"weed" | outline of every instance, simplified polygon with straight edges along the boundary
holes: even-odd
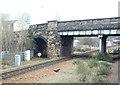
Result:
[[[102,78],[96,75],[95,74],[92,78],[91,83],[102,83],[103,82]]]
[[[90,72],[87,66],[81,62],[80,61],[77,67],[77,73],[80,74],[89,74]]]
[[[87,63],[90,68],[93,68],[95,65],[95,67],[99,65],[98,61],[96,59],[92,59],[87,62],[89,63]]]
[[[108,64],[105,62],[101,62],[101,66],[102,65],[108,68],[109,66],[110,68],[110,64]]]
[[[99,53],[98,52],[96,56],[94,56],[95,59],[100,60],[106,61],[106,58],[104,53],[100,52]]]
[[[109,57],[111,56],[107,57],[109,55],[105,55],[105,53],[100,52],[98,53],[97,54],[97,55],[93,57],[94,59],[99,60],[111,62],[113,62],[112,58]]]
[[[86,75],[84,75],[80,77],[80,81],[85,82],[86,80]]]
[[[111,63],[114,61],[111,59],[106,60]]]
[[[79,61],[75,61],[72,63],[77,65],[82,62]]]
[[[108,75],[108,67],[101,65],[97,72],[98,75]]]

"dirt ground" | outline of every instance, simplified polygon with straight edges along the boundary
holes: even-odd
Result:
[[[71,60],[57,64],[47,67],[45,67],[41,69],[36,70],[20,75],[16,76],[16,77],[9,78],[5,80],[1,81],[4,83],[47,83],[47,81],[46,81],[49,77],[64,73],[65,72],[69,72],[71,68],[72,65],[73,67],[72,62],[73,62],[78,59],[74,59],[72,60]],[[55,72],[52,70],[57,69],[59,68],[61,70],[59,72]]]
[[[53,83],[55,82],[50,80],[55,80],[55,79],[60,77],[61,74],[62,76],[62,74],[67,72],[68,73],[73,72],[74,69],[72,68],[75,68],[72,63],[75,61],[81,59],[79,60],[84,61],[84,59],[80,58],[79,59],[75,59],[64,62],[57,64],[47,67],[45,67],[41,69],[36,70],[20,75],[19,75],[15,77],[9,78],[5,80],[1,81],[4,83],[47,83],[51,82],[49,83]],[[104,78],[105,82],[112,83],[118,83],[118,61],[116,62],[111,65],[111,69],[110,70],[111,74],[107,76],[104,76]],[[57,69],[59,68],[60,69],[59,72],[55,72],[52,70]]]
[[[103,78],[105,83],[118,83],[118,81],[120,85],[120,79],[119,81],[120,77],[119,79],[120,75],[120,69],[119,64],[120,66],[120,60],[118,60],[114,62],[110,67],[110,74],[108,76],[104,76],[104,78]]]

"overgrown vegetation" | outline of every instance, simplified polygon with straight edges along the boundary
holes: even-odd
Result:
[[[63,74],[57,75],[56,74],[55,78],[51,77],[53,78],[49,79],[49,83],[55,82],[56,83],[104,83],[103,77],[104,75],[108,75],[109,73],[108,69],[110,66],[110,64],[106,61],[99,61],[93,58],[94,59],[84,60],[77,60],[73,62],[73,67],[68,71],[70,72],[64,72]]]
[[[31,64],[34,63],[42,61],[49,60],[49,58],[37,58],[32,60],[26,61],[21,61],[21,65]],[[3,69],[14,67],[14,61],[12,65],[5,65],[4,64]]]
[[[26,23],[29,19],[30,21],[30,15],[26,13],[18,14],[15,18],[14,16],[15,20],[10,20],[10,18],[11,18],[9,14],[5,14],[1,13],[0,16],[0,23],[1,21],[0,26],[1,31],[0,35],[1,34],[0,38],[0,42],[2,45],[2,53],[1,51],[2,57],[2,64],[5,65],[13,65],[14,61],[14,57],[16,53],[17,54],[21,55],[21,56],[23,59],[22,55],[23,57],[23,52],[26,50],[31,50],[31,51],[35,49],[35,47],[36,47],[34,43],[35,43],[34,40],[33,35],[33,31],[29,31],[27,30],[29,27],[27,23]]]
[[[95,57],[94,55],[94,59],[99,60],[106,61],[107,60],[104,53],[100,52],[99,51]]]
[[[77,73],[80,74],[84,74],[85,75],[90,74],[90,72],[86,65],[83,63],[79,61],[79,63],[77,63]]]
[[[88,64],[89,68],[97,67],[99,64],[97,60],[93,59],[92,59],[90,60],[89,60],[87,64]]]
[[[27,25],[26,22],[29,18],[30,20],[30,15],[26,13],[22,13],[24,14],[20,14],[16,16],[15,20],[10,20],[10,18],[11,18],[9,14],[0,14],[0,23],[1,21],[0,26],[1,31],[2,29],[2,40],[1,38],[2,43],[1,41],[2,47],[2,51],[7,51],[5,52],[9,51],[11,53],[18,53],[23,51],[29,48],[30,47],[29,43],[30,39],[28,38],[28,34],[29,34],[27,30],[25,29],[28,29],[28,26],[25,25]]]
[[[106,53],[98,52],[93,58],[99,61],[104,61],[113,62],[112,58],[110,56],[106,55],[104,54]]]
[[[28,64],[29,64],[42,61],[50,59],[48,58],[38,58],[36,59],[35,59],[27,61],[23,61],[22,60],[21,65]]]
[[[80,77],[80,81],[83,82],[85,82],[87,78],[87,77],[88,76],[84,75]]]
[[[101,62],[101,66],[102,65],[106,67],[110,67],[110,64],[108,64],[105,62]]]
[[[99,72],[96,74],[101,75],[107,75],[108,73],[108,67],[101,65],[98,70],[97,72]]]
[[[91,80],[91,83],[102,83],[103,81],[101,77],[96,75],[94,75]]]
[[[80,61],[74,61],[74,63],[72,64],[77,65],[76,71],[79,76],[80,74],[79,79],[79,81],[82,82],[89,83],[87,82],[92,83],[102,83],[103,81],[102,77],[100,76],[104,75],[108,75],[109,72],[108,69],[110,65],[110,64],[107,63],[107,61],[98,62],[99,59],[101,60],[102,59],[103,61],[105,56],[102,55],[101,58],[98,59],[98,57],[96,60],[95,58],[88,60],[87,59],[84,63]]]

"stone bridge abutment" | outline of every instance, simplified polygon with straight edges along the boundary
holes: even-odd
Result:
[[[70,56],[72,54],[73,50],[73,37],[68,36],[65,36],[61,37],[61,50],[60,48],[61,52],[61,54],[60,52],[61,56]]]

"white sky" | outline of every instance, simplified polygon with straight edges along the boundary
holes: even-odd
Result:
[[[13,18],[16,14],[23,13],[29,13],[31,16],[31,24],[35,24],[46,23],[48,21],[57,19],[56,18],[56,16],[60,17],[60,19],[61,21],[74,20],[88,19],[101,18],[117,17],[118,15],[118,4],[119,0],[0,0],[0,13],[10,13]]]

